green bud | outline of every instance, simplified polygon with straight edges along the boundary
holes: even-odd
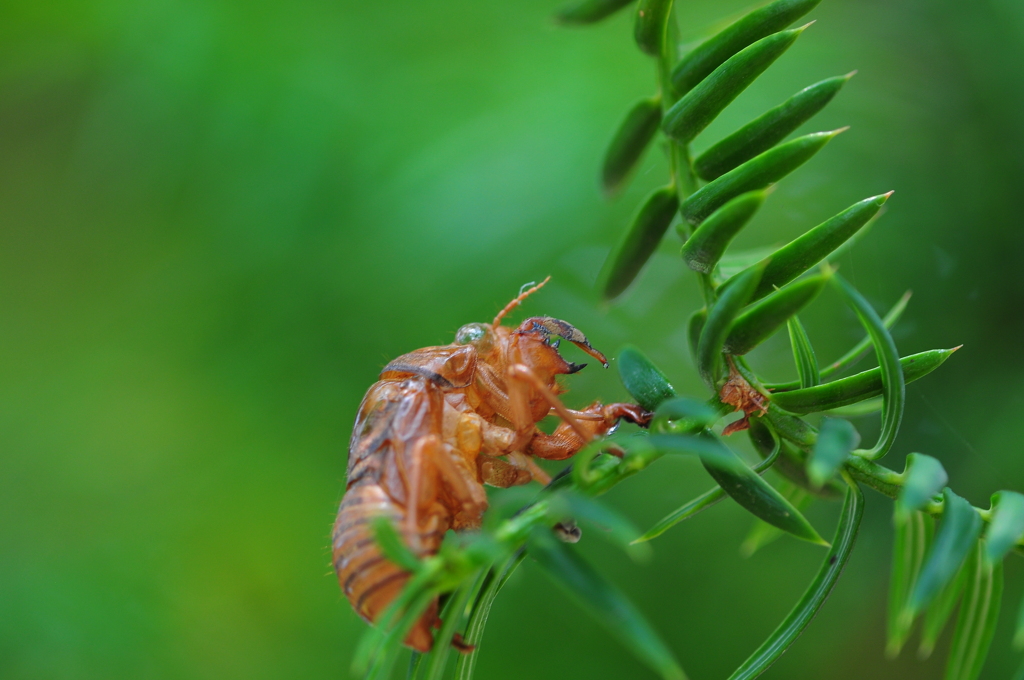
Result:
[[[609,255],[599,279],[603,297],[607,300],[613,299],[618,296],[629,286],[652,255],[676,213],[678,202],[677,194],[673,185],[656,190],[650,194],[635,216],[629,229]]]
[[[634,168],[658,129],[661,118],[660,96],[641,100],[632,107],[620,125],[606,151],[602,171],[602,183],[605,193],[611,195],[621,189],[630,172]]]
[[[634,1],[635,0],[581,0],[583,1],[561,8],[555,15],[555,19],[558,23],[568,25],[583,25],[598,22]]]
[[[769,185],[780,180],[812,157],[832,139],[847,128],[832,131],[809,134],[777,146],[759,155],[702,187],[686,199],[681,206],[682,215],[691,225],[698,225],[721,206],[743,193],[764,189]]]
[[[675,391],[665,376],[638,348],[628,345],[619,353],[618,369],[623,383],[627,390],[640,406],[649,411],[654,411],[660,403],[675,396]]]
[[[746,354],[773,334],[821,292],[831,276],[831,269],[825,273],[800,281],[778,291],[752,307],[736,319],[731,328],[724,345],[724,351],[729,354],[738,355]]]
[[[778,58],[785,52],[807,26],[798,29],[783,31],[761,39],[733,56],[691,90],[666,112],[663,129],[668,136],[683,144],[688,143],[709,125],[721,112],[730,103]]]
[[[679,94],[685,94],[704,79],[729,58],[755,41],[784,29],[816,6],[821,0],[777,0],[765,6],[752,11],[717,34],[706,40],[682,58],[672,73],[673,86]]]
[[[712,180],[774,146],[828,104],[846,82],[853,76],[855,72],[844,76],[831,78],[805,88],[780,105],[770,110],[706,150],[693,164],[698,176],[707,181]]]
[[[820,487],[833,478],[846,461],[850,454],[860,442],[860,435],[851,423],[847,420],[835,418],[824,418],[819,429],[819,434],[807,466],[808,478],[815,486]]]
[[[1013,546],[1024,537],[1024,495],[1011,491],[1001,491],[993,494],[991,502],[992,510],[992,517],[985,535],[986,542],[985,549],[986,557],[991,564],[1000,561]]]
[[[934,496],[939,494],[948,481],[948,476],[941,463],[933,457],[917,453],[910,453],[907,457],[903,478],[903,485],[896,502],[895,508],[897,519],[907,518],[911,512],[923,509]]]
[[[874,368],[845,378],[809,388],[776,393],[771,396],[772,402],[780,408],[790,412],[803,414],[823,411],[844,406],[881,395],[884,391],[880,368]],[[900,363],[906,384],[919,379],[936,369],[954,352],[959,348],[927,351],[901,358]]]
[[[766,191],[756,191],[743,194],[733,199],[717,210],[687,239],[682,249],[682,256],[688,267],[701,273],[711,273],[733,239],[751,218],[764,201],[767,195]],[[681,222],[680,235],[686,238]]]
[[[642,51],[652,56],[658,57],[662,55],[667,32],[668,19],[671,12],[673,0],[640,0],[636,17],[634,33],[637,44]]]

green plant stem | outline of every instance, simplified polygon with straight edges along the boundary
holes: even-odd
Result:
[[[673,85],[671,76],[675,63],[678,39],[678,26],[675,15],[675,6],[670,14],[667,35],[662,51],[657,60],[657,73],[661,94],[662,113],[666,112],[678,101],[678,96]],[[697,180],[689,147],[669,139],[668,143],[671,178],[677,192],[680,203],[697,190]]]
[[[843,467],[853,479],[894,500],[898,498],[904,483],[903,474],[857,455],[849,458]],[[770,405],[766,417],[779,435],[796,444],[799,448],[801,463],[805,463],[808,454],[817,439],[817,432],[798,418],[788,415]],[[941,517],[944,511],[943,501],[932,500],[921,510],[937,518]],[[990,522],[993,515],[990,509],[972,506],[984,522]],[[1024,547],[1024,538],[1016,544]],[[801,423],[803,428],[796,426],[793,421]]]

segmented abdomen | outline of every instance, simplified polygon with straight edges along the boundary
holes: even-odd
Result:
[[[333,562],[341,587],[354,608],[363,618],[373,623],[397,597],[408,580],[410,574],[386,558],[377,545],[372,526],[373,517],[386,516],[398,527],[402,527],[404,509],[394,503],[378,484],[364,483],[349,488],[342,500],[332,537]],[[430,630],[437,618],[437,604],[436,599],[427,609],[405,639],[408,646],[423,652],[431,650],[433,639]],[[435,554],[444,532],[424,535],[420,539],[424,554]]]

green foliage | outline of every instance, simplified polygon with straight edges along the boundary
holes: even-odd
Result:
[[[838,418],[825,418],[820,426],[818,438],[809,458],[807,468],[808,477],[812,484],[820,487],[833,478],[837,472],[843,465],[860,440],[860,435],[849,421]]]
[[[555,19],[560,23],[568,25],[584,25],[598,22],[630,4],[636,0],[580,0],[582,1],[564,7],[555,14]]]
[[[675,391],[663,373],[638,349],[632,346],[626,346],[620,351],[617,365],[623,384],[639,405],[650,411],[654,411],[663,402],[675,396]]]
[[[762,39],[732,57],[691,90],[667,111],[662,128],[669,137],[682,144],[690,142],[706,128],[727,106],[793,44],[805,28],[780,32]]]
[[[685,675],[669,650],[641,615],[637,612],[620,591],[604,579],[574,552],[553,537],[550,531],[535,526],[528,543],[529,551],[555,583],[567,591],[580,606],[587,609],[642,660],[667,680],[682,680]]]
[[[609,145],[605,155],[602,171],[602,185],[607,194],[612,195],[620,190],[655,135],[660,125],[662,111],[660,97],[641,99],[627,114]]]
[[[732,240],[751,218],[766,198],[768,192],[758,191],[743,194],[733,199],[717,210],[695,230],[693,234],[687,238],[683,222],[677,225],[681,237],[685,239],[681,255],[685,263],[693,270],[708,274],[712,272]]]
[[[703,81],[726,60],[752,43],[786,27],[810,11],[819,4],[820,0],[777,0],[765,6],[752,11],[723,30],[705,41],[685,55],[674,68],[672,75],[672,85],[678,93],[684,94]]]
[[[821,373],[819,369],[816,356],[806,331],[798,317],[794,315],[787,323],[790,341],[799,378],[799,387],[804,388],[813,387],[821,382]]]
[[[525,554],[640,659],[664,678],[685,677],[670,651],[635,607],[558,537],[567,538],[564,528],[579,519],[602,528],[612,543],[628,551],[644,545],[677,524],[730,497],[757,522],[742,549],[747,554],[785,533],[830,548],[811,585],[777,629],[730,677],[755,678],[784,653],[823,606],[851,554],[864,510],[863,484],[893,499],[895,537],[887,619],[887,653],[895,656],[907,642],[916,618],[923,616],[921,653],[928,655],[959,602],[960,606],[947,668],[946,680],[975,680],[992,641],[1002,588],[1002,558],[1024,542],[1024,495],[1004,491],[994,495],[990,511],[979,510],[951,491],[941,462],[923,454],[909,454],[903,474],[875,463],[893,448],[903,415],[906,385],[938,368],[956,349],[927,351],[900,358],[890,330],[906,309],[908,293],[883,317],[829,264],[865,233],[893,192],[864,199],[777,249],[729,253],[730,244],[767,199],[771,186],[804,164],[845,128],[783,140],[823,108],[853,75],[828,79],[806,88],[712,146],[694,162],[689,144],[807,28],[784,29],[815,6],[818,0],[779,0],[746,15],[677,60],[672,0],[639,0],[633,33],[641,50],[655,58],[661,92],[632,106],[605,154],[601,177],[607,194],[618,192],[661,127],[668,151],[670,176],[664,186],[648,196],[604,264],[597,286],[605,300],[616,299],[632,284],[655,252],[678,213],[683,265],[695,273],[706,306],[691,313],[686,329],[690,355],[710,397],[707,401],[678,396],[667,375],[636,347],[624,347],[617,363],[624,387],[641,407],[653,413],[647,431],[590,442],[534,502],[455,548],[421,561],[406,553],[391,525],[377,527],[385,552],[413,574],[410,585],[381,622],[359,659],[372,672],[422,605],[424,594],[451,593],[439,641],[447,641],[464,617],[467,643],[478,645],[494,596]],[[640,536],[629,521],[592,499],[667,455],[696,455],[718,486],[677,507]],[[809,334],[797,316],[830,282],[863,326],[867,336],[837,360],[821,369]],[[744,356],[786,326],[798,380],[782,383],[766,383]],[[832,544],[826,543],[802,512],[816,498],[845,498]],[[562,23],[588,23],[602,18],[626,3],[590,0],[558,14]],[[761,461],[750,467],[719,437],[746,427]],[[880,434],[874,446],[859,450],[860,433],[843,415],[880,414]],[[413,677],[434,680],[445,667],[447,652],[436,649],[416,662]],[[879,366],[847,377],[837,377],[873,349]],[[471,678],[477,648],[456,661],[457,678]],[[723,429],[722,417],[734,408],[745,413]],[[785,479],[774,486],[761,475],[771,468]],[[804,417],[827,413],[817,428]]]
[[[902,489],[895,503],[895,510],[898,515],[905,515],[912,512],[924,509],[929,502],[945,487],[948,481],[948,475],[940,462],[936,459],[926,455],[911,452],[907,457],[903,480]]]
[[[832,544],[813,581],[793,609],[780,625],[758,649],[730,676],[730,680],[744,680],[758,676],[780,657],[803,631],[823,605],[842,572],[851,553],[860,527],[864,504],[863,494],[855,483],[850,483]]]
[[[955,494],[948,487],[943,490],[943,515],[934,543],[906,606],[906,611],[912,616],[924,610],[953,578],[981,533],[982,521],[975,509],[965,500]]]
[[[773,396],[773,403],[785,410],[803,414],[829,410],[857,403],[882,395],[886,389],[881,368],[874,368],[851,376],[809,388],[779,392]],[[947,350],[931,350],[901,358],[900,362],[905,382],[910,383],[923,377],[937,368],[957,350],[955,348]]]
[[[611,257],[607,261],[601,276],[601,288],[603,296],[607,299],[612,299],[620,295],[633,281],[654,251],[674,217],[678,206],[678,199],[674,187],[669,186],[657,190],[650,194],[634,218],[630,229],[624,235]]]
[[[755,267],[748,270],[736,280],[736,284],[719,297],[709,312],[700,334],[696,356],[697,369],[707,386],[715,387],[722,363],[722,350],[735,319],[748,302],[759,281],[764,267]]]
[[[844,129],[809,134],[777,146],[760,154],[697,190],[683,202],[680,209],[683,217],[692,225],[698,225],[716,210],[732,199],[749,191],[762,190],[785,177],[811,158]]]
[[[894,512],[894,542],[890,586],[887,613],[887,641],[886,652],[889,657],[897,656],[909,637],[913,623],[913,617],[905,614],[905,608],[908,598],[914,587],[932,543],[934,535],[934,520],[928,515],[917,510],[905,513]],[[927,615],[932,616],[934,606]]]
[[[732,325],[723,347],[726,353],[739,356],[746,354],[771,336],[817,296],[825,286],[832,274],[831,270],[826,270],[823,274],[805,279],[785,287],[757,303],[752,305],[737,318]]]
[[[774,146],[827,105],[854,73],[843,76],[827,79],[798,92],[782,104],[768,111],[730,135],[710,147],[694,160],[694,169],[699,178],[710,181]]]

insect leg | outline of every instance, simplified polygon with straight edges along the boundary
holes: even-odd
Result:
[[[638,406],[631,404],[618,403],[603,405],[596,401],[581,412],[588,417],[579,422],[590,431],[592,437],[606,434],[615,427],[620,418],[644,426],[649,422],[651,415]],[[568,423],[561,423],[552,434],[538,434],[531,440],[527,452],[540,458],[555,460],[562,460],[570,457],[579,451],[586,443]]]
[[[586,444],[594,437],[593,433],[581,422],[571,412],[541,379],[525,364],[513,364],[508,370],[509,400],[517,435],[516,450],[530,441],[535,431],[535,423],[531,415],[529,387],[533,387],[548,404],[562,419]]]

